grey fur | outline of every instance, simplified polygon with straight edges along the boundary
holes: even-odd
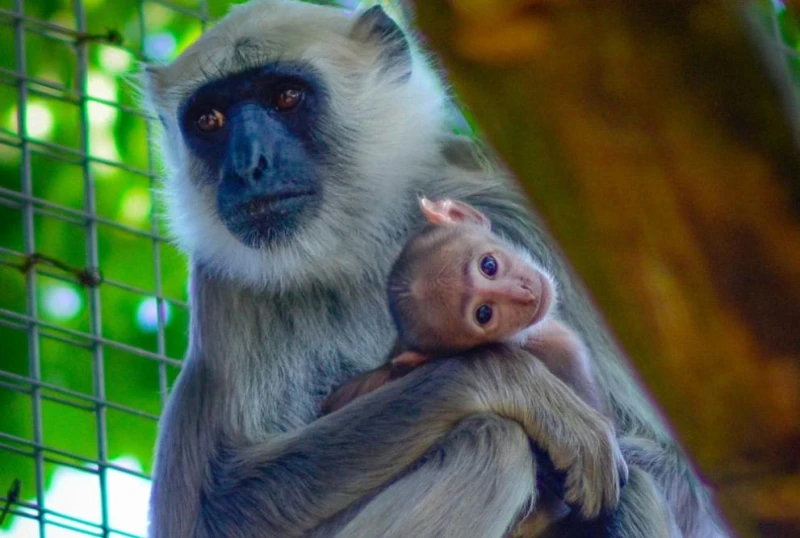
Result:
[[[609,420],[587,406],[537,361],[523,351],[503,348],[429,365],[319,420],[319,405],[331,388],[385,360],[395,337],[385,304],[384,281],[391,261],[416,225],[416,193],[467,200],[486,213],[500,232],[535,253],[560,284],[561,318],[583,335],[598,366],[596,375],[614,412],[621,434],[631,437],[634,471],[610,526],[616,536],[632,538],[647,524],[658,526],[669,512],[685,537],[720,535],[702,486],[624,366],[605,329],[555,253],[520,193],[465,140],[446,135],[447,102],[418,48],[412,45],[413,68],[409,76],[378,76],[388,70],[379,44],[352,33],[353,17],[336,9],[277,0],[264,0],[238,7],[170,66],[150,68],[145,76],[149,100],[166,127],[162,145],[170,178],[165,185],[175,237],[191,256],[191,341],[184,367],[162,418],[151,499],[151,538],[339,536],[503,536],[537,498],[527,437],[537,443],[566,474],[566,498],[588,516],[616,506],[620,496],[619,479],[627,471]],[[183,145],[176,121],[177,105],[204,81],[278,58],[309,62],[329,84],[334,108],[327,135],[337,142],[337,163],[329,168],[324,210],[289,243],[256,251],[240,245],[221,226],[212,206],[207,172]],[[671,511],[664,511],[657,483]]]

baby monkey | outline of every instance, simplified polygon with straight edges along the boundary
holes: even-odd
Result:
[[[336,389],[323,404],[323,412],[330,413],[391,380],[401,377],[415,367],[433,358],[452,356],[481,345],[499,342],[522,346],[543,362],[551,372],[573,389],[585,402],[601,413],[608,414],[591,372],[587,347],[576,333],[552,315],[556,300],[556,288],[553,278],[535,263],[527,251],[511,244],[492,232],[488,218],[476,208],[464,202],[447,199],[436,201],[420,198],[420,208],[429,225],[408,241],[392,268],[388,284],[389,308],[398,332],[397,350],[402,351],[383,367],[365,373]]]

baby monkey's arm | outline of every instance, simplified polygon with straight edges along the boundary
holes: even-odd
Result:
[[[322,405],[322,414],[325,415],[333,412],[359,397],[375,390],[392,380],[397,379],[409,372],[416,366],[425,361],[418,360],[412,364],[396,364],[392,360],[375,369],[363,373],[335,389],[328,397]],[[422,355],[402,353],[396,358],[409,357],[419,359]]]

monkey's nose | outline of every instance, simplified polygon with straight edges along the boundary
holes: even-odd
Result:
[[[252,155],[249,162],[243,162],[237,167],[236,172],[240,179],[249,184],[254,184],[260,181],[268,166],[266,158],[260,154]]]
[[[266,158],[262,155],[260,155],[257,162],[255,166],[252,170],[252,175],[255,180],[259,180],[264,172],[267,168],[267,162]]]
[[[521,304],[531,304],[537,300],[537,294],[523,281],[518,281],[508,286],[504,291],[505,295],[513,302]]]

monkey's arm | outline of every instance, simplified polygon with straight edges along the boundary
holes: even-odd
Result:
[[[519,423],[530,438],[548,452],[556,468],[566,472],[566,501],[578,507],[585,516],[592,517],[617,505],[621,485],[628,473],[609,421],[582,402],[540,363],[521,350],[509,351],[502,347],[502,352],[486,350],[463,359],[436,361],[299,430],[248,446],[229,447],[214,464],[216,484],[206,492],[205,523],[211,530],[236,528],[262,530],[268,536],[294,536],[308,531],[369,494],[374,493],[421,458],[462,420],[477,413],[492,413]]]
[[[550,317],[540,323],[527,339],[524,345],[530,351],[546,365],[548,370],[570,387],[590,406],[602,413],[608,414],[608,410],[600,392],[591,370],[589,351],[577,333],[562,322]]]

